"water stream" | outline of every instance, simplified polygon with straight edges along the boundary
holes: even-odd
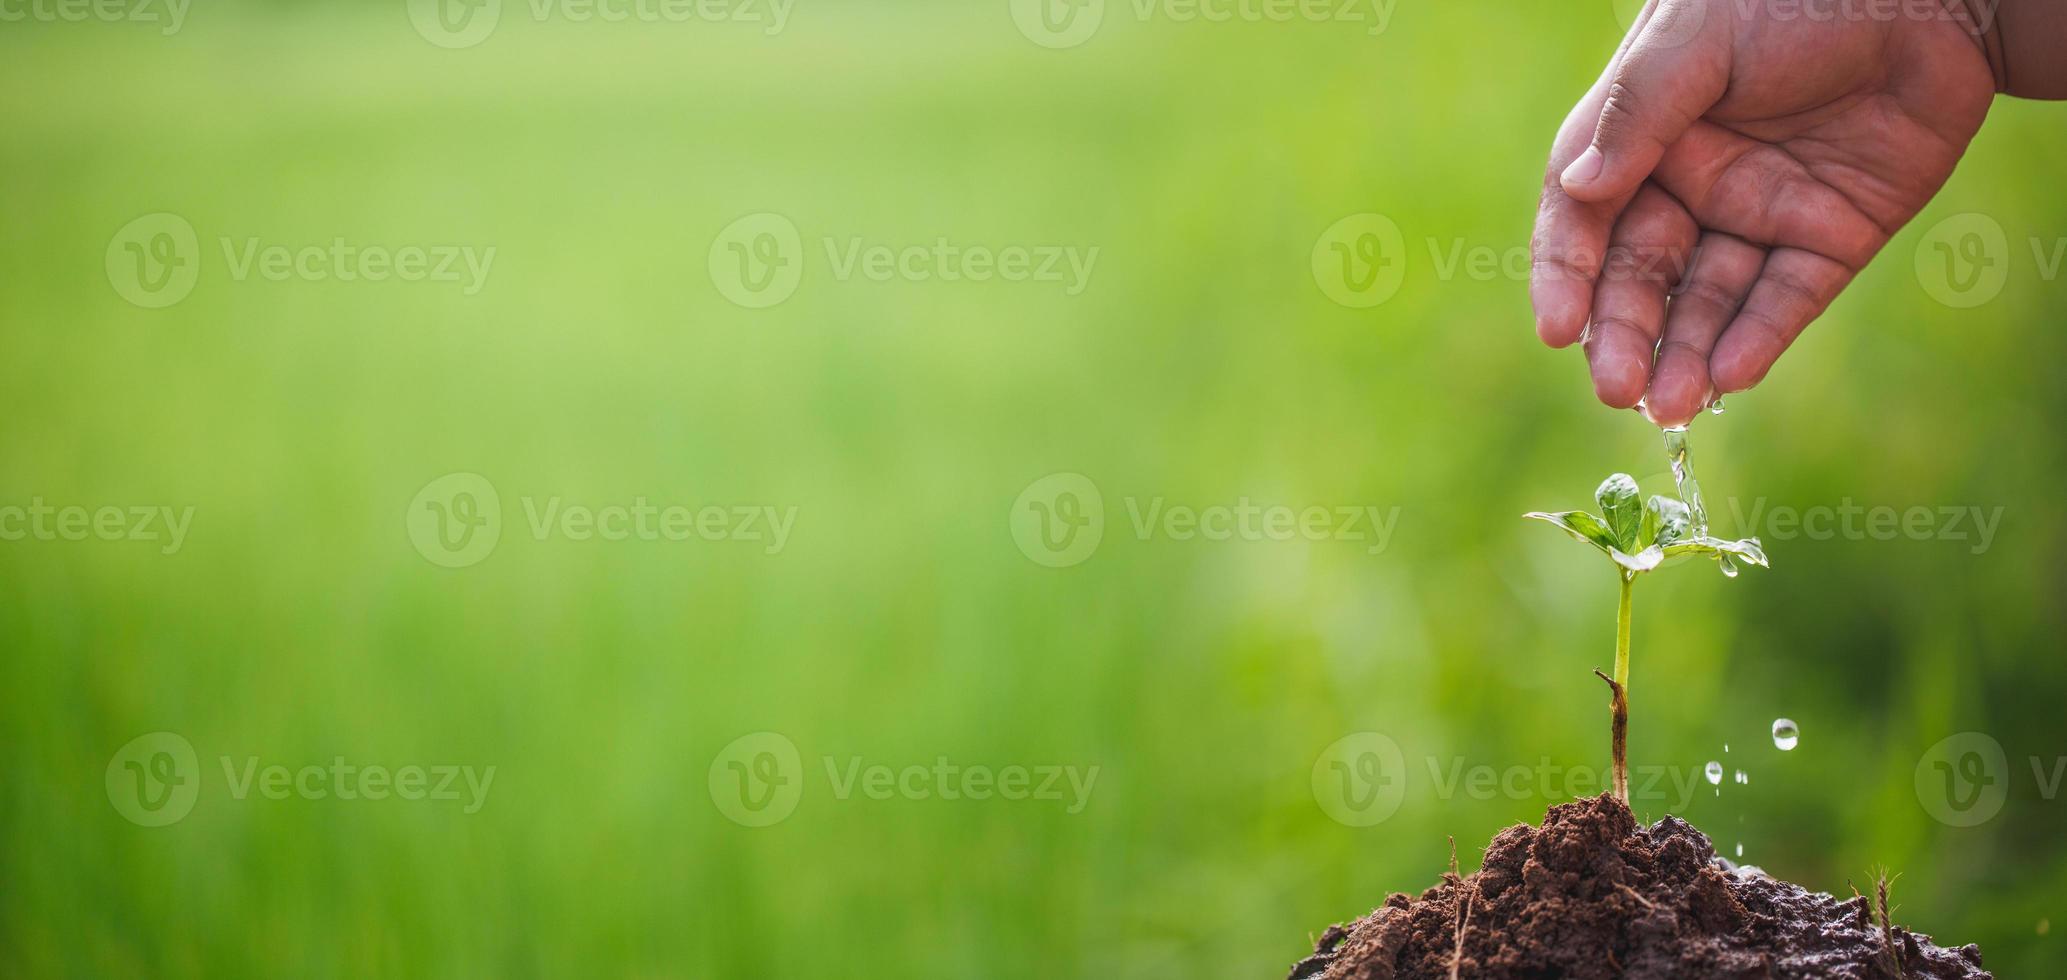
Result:
[[[1690,521],[1689,534],[1695,537],[1708,536],[1708,518],[1704,499],[1692,466],[1688,442],[1688,427],[1682,425],[1663,428],[1663,434],[1665,449],[1679,498],[1688,505]],[[1738,567],[1728,554],[1717,555],[1720,568],[1726,576],[1735,577],[1738,573]],[[1714,408],[1719,411],[1719,401]]]

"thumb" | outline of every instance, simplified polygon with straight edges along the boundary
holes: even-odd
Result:
[[[1659,0],[1637,28],[1637,34],[1616,65],[1591,145],[1562,172],[1560,181],[1566,193],[1579,201],[1601,201],[1632,194],[1654,169],[1667,148],[1723,96],[1728,80],[1727,24],[1707,24],[1707,0]]]

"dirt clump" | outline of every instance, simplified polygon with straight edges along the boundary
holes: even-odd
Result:
[[[1396,978],[1688,978],[1836,978],[1840,980],[1969,980],[1987,977],[1978,947],[1940,948],[1927,937],[1878,920],[1869,897],[1839,899],[1727,863],[1695,827],[1671,815],[1649,827],[1638,826],[1627,806],[1606,795],[1551,807],[1541,829],[1518,824],[1496,835],[1480,870],[1466,877],[1451,874],[1416,898],[1397,893],[1358,922],[1328,928],[1313,954],[1293,967],[1289,980],[1392,980]]]

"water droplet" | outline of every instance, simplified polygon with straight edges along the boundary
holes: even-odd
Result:
[[[1741,842],[1740,842],[1735,845],[1735,856],[1740,859],[1743,857],[1744,852],[1744,848]]]
[[[1723,747],[1723,751],[1727,754],[1730,750],[1728,743],[1725,743]]]
[[[1725,409],[1724,403],[1721,397],[1718,396],[1710,403],[1709,410],[1712,415],[1720,416],[1724,413]]]
[[[1748,776],[1746,772],[1740,769],[1735,771],[1734,778],[1736,783],[1741,785],[1748,784]]]
[[[1772,735],[1775,746],[1781,750],[1790,751],[1795,748],[1799,740],[1799,733],[1797,724],[1793,720],[1786,718],[1779,718],[1774,721],[1772,727]]]
[[[1705,768],[1705,774],[1707,781],[1714,785],[1720,785],[1724,770],[1719,761],[1710,761]]]

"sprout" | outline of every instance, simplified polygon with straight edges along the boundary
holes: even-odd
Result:
[[[1637,482],[1626,474],[1613,474],[1594,493],[1601,515],[1581,511],[1527,513],[1525,517],[1557,525],[1578,540],[1594,545],[1614,562],[1620,584],[1614,676],[1594,670],[1611,688],[1613,775],[1615,797],[1628,803],[1626,750],[1628,665],[1631,628],[1631,593],[1636,576],[1659,568],[1665,559],[1682,555],[1704,555],[1715,559],[1725,573],[1734,574],[1734,560],[1766,568],[1769,563],[1756,537],[1733,541],[1710,537],[1683,500],[1657,494],[1640,503]]]

